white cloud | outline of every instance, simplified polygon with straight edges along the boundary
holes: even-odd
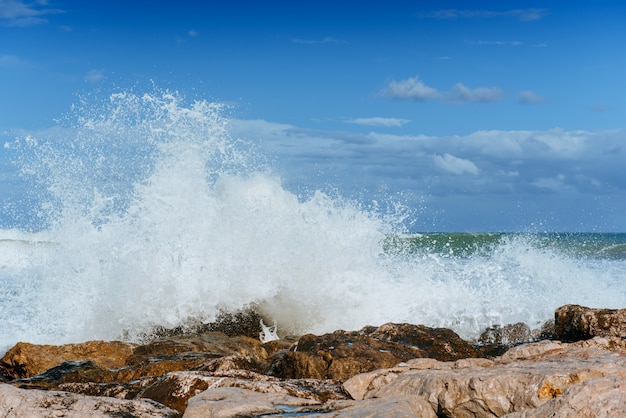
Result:
[[[487,46],[519,46],[523,45],[523,43],[519,41],[483,41],[485,40],[471,41],[467,40],[464,42],[470,45]]]
[[[433,158],[436,165],[442,169],[448,172],[455,174],[462,174],[466,173],[468,174],[477,175],[479,172],[478,168],[473,162],[469,160],[456,157],[447,153],[442,156],[440,155],[435,155]]]
[[[375,117],[370,118],[359,118],[347,120],[346,122],[354,124],[373,126],[400,127],[412,121],[407,119],[391,118]]]
[[[257,120],[234,120],[229,125],[229,130],[234,136],[252,144],[261,154],[271,156],[273,169],[279,174],[288,188],[303,193],[314,190],[332,190],[344,195],[367,199],[406,195],[431,198],[440,203],[439,209],[466,212],[465,203],[474,203],[481,212],[488,207],[498,212],[533,216],[527,209],[564,207],[566,211],[572,201],[592,206],[602,199],[614,210],[626,204],[626,178],[622,175],[626,152],[626,130],[606,131],[568,131],[560,129],[537,131],[477,131],[468,135],[428,136],[416,133],[401,135],[373,131],[363,134],[347,131],[315,130]],[[559,217],[567,224],[567,216]],[[384,196],[375,194],[384,189]],[[619,224],[623,225],[623,218],[619,218]]]
[[[501,89],[494,87],[482,87],[471,89],[461,83],[457,83],[448,98],[453,101],[479,102],[484,103],[493,102],[499,100],[502,94]]]
[[[18,0],[0,0],[0,24],[7,26],[30,26],[48,22],[43,16],[54,14],[63,13],[63,11],[59,9],[46,8],[41,6],[46,6],[47,2],[43,1],[33,2],[26,2]]]
[[[514,9],[502,11],[486,10],[449,9],[444,9],[436,10],[422,15],[427,18],[444,19],[477,18],[494,18],[511,17],[516,18],[521,21],[532,21],[541,19],[549,14],[549,9],[543,8],[532,8],[528,9]]]
[[[187,34],[191,37],[196,37],[198,35],[198,31],[193,29],[192,29],[187,32]]]
[[[384,183],[392,190],[410,190],[416,193],[443,195],[459,192],[467,195],[512,194],[519,195],[532,194],[540,190],[569,194],[623,194],[626,189],[626,178],[621,174],[626,156],[626,131],[567,131],[560,129],[540,131],[479,131],[462,136],[397,135],[373,131],[363,134],[347,131],[314,130],[263,121],[237,120],[231,122],[229,130],[236,137],[252,142],[261,150],[279,161],[281,172],[286,173],[289,181],[296,178],[306,182],[320,180],[312,187],[323,187],[329,184],[352,187],[357,183],[367,189],[374,189]],[[319,173],[327,173],[327,177],[321,178]]]
[[[381,91],[379,95],[400,99],[411,99],[416,101],[437,100],[452,102],[477,102],[484,103],[493,102],[499,100],[502,94],[501,90],[496,87],[480,87],[471,89],[460,83],[455,84],[451,91],[446,93],[442,93],[436,89],[428,86],[417,76],[398,81],[394,80],[390,81],[386,88]]]
[[[401,81],[392,80],[388,85],[381,93],[386,96],[401,99],[410,99],[418,101],[422,101],[430,99],[440,99],[442,96],[437,90],[424,84],[419,78],[419,76],[415,76]]]
[[[103,69],[93,69],[88,72],[85,76],[85,80],[90,83],[94,84],[99,82],[103,80],[105,78],[105,74]]]
[[[565,183],[566,178],[563,174],[559,174],[554,177],[548,178],[540,178],[530,183],[538,188],[558,192],[556,191],[562,190],[567,188],[567,185]]]
[[[337,39],[331,36],[328,36],[318,40],[304,39],[296,38],[292,38],[292,42],[296,44],[305,44],[309,45],[320,44],[345,44],[348,42],[346,41]]]
[[[519,97],[520,103],[527,104],[533,104],[542,103],[546,100],[543,97],[529,90],[526,90],[519,93]]]

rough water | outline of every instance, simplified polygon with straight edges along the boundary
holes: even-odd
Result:
[[[56,344],[97,339],[134,339],[156,326],[171,327],[196,321],[212,321],[219,312],[254,307],[277,324],[278,333],[319,333],[393,322],[406,322],[451,328],[467,339],[475,338],[485,327],[522,321],[535,328],[553,316],[554,308],[567,303],[609,308],[626,306],[626,236],[621,234],[415,234],[404,228],[409,211],[379,212],[366,202],[357,202],[319,191],[300,196],[289,190],[250,144],[228,134],[228,119],[221,105],[200,101],[189,103],[168,91],[138,94],[129,91],[113,94],[104,101],[84,99],[55,129],[17,137],[4,144],[13,154],[31,194],[22,204],[2,209],[31,219],[24,227],[0,230],[0,352],[19,341]]]

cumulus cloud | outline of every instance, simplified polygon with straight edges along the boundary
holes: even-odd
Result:
[[[453,101],[472,102],[478,102],[485,103],[497,101],[499,100],[502,94],[501,89],[494,87],[482,87],[471,89],[461,83],[457,83],[453,88],[448,98]]]
[[[388,85],[381,93],[382,95],[400,99],[411,99],[417,101],[422,101],[430,99],[438,99],[442,98],[442,94],[435,89],[424,84],[424,82],[419,79],[419,76],[415,76],[407,79],[398,81],[392,80]]]
[[[526,91],[521,91],[519,94],[519,99],[520,103],[527,104],[533,104],[542,103],[546,100],[543,97],[529,90],[524,90]]]
[[[528,9],[514,9],[502,11],[486,10],[449,9],[442,9],[433,11],[423,14],[423,17],[427,18],[442,19],[450,19],[493,18],[504,18],[509,17],[516,18],[521,21],[533,21],[541,19],[545,17],[549,14],[549,9],[545,8],[530,8]]]
[[[54,14],[63,13],[63,10],[50,8],[45,7],[47,3],[46,1],[28,2],[17,0],[0,0],[0,24],[7,26],[15,26],[24,27],[48,22],[44,16]]]
[[[461,83],[457,83],[449,92],[443,93],[434,88],[428,86],[417,76],[398,81],[394,80],[390,81],[387,86],[379,94],[383,96],[406,100],[409,99],[417,101],[436,100],[451,102],[470,102],[485,103],[497,101],[501,98],[502,93],[500,89],[496,87],[486,87],[470,88]]]
[[[336,191],[348,197],[384,199],[402,194],[428,198],[430,203],[437,202],[439,211],[456,211],[461,218],[468,210],[468,205],[474,205],[477,214],[482,214],[491,220],[487,214],[507,213],[513,217],[509,226],[522,226],[522,219],[532,219],[536,210],[543,209],[542,215],[558,207],[571,218],[575,217],[571,209],[574,201],[595,208],[602,199],[614,210],[626,204],[626,178],[623,174],[623,165],[626,160],[626,130],[606,131],[570,131],[559,129],[536,131],[477,131],[468,135],[427,136],[422,134],[402,135],[371,131],[365,134],[341,130],[314,130],[262,121],[236,120],[228,125],[233,136],[253,143],[257,148],[274,159],[272,166],[283,177],[285,186],[305,195],[307,191],[322,190]],[[616,217],[615,224],[623,226],[623,218]],[[568,225],[564,215],[558,218]],[[504,223],[506,218],[496,218]],[[467,228],[462,222],[458,227]]]
[[[466,159],[456,157],[450,154],[445,153],[443,156],[439,155],[435,155],[433,158],[436,165],[440,168],[448,172],[455,174],[466,174],[464,173],[475,175],[479,173],[478,167],[471,161]]]
[[[393,118],[374,117],[370,118],[360,118],[350,119],[345,122],[362,125],[373,126],[399,127],[411,122],[411,121],[407,119]]]

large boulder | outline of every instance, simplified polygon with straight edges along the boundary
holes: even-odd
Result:
[[[259,360],[264,360],[267,356],[267,352],[258,338],[254,338],[243,336],[229,336],[221,332],[209,332],[200,334],[188,336],[165,337],[157,339],[135,348],[132,354],[127,361],[128,365],[136,364],[151,358],[156,358],[181,353],[196,353],[200,352],[213,354],[214,358],[237,354],[252,357]]]
[[[571,342],[589,339],[596,336],[605,337],[615,336],[616,337],[626,337],[626,309],[596,309],[585,307],[578,305],[566,305],[558,308],[555,312],[555,333],[556,339],[563,341]]]
[[[381,368],[388,368],[400,362],[415,358],[428,357],[444,360],[454,360],[462,358],[481,356],[479,351],[471,344],[463,340],[450,329],[432,328],[421,325],[399,324],[386,324],[379,327],[366,327],[359,331],[338,331],[320,336],[308,334],[301,337],[291,350],[279,352],[269,359],[269,365],[265,373],[283,378],[304,378],[327,379],[343,381],[357,374]]]
[[[420,396],[427,400],[439,417],[499,417],[511,413],[535,409],[561,396],[567,391],[572,393],[582,388],[582,383],[592,379],[608,377],[619,379],[626,379],[626,344],[617,338],[609,339],[596,338],[588,342],[574,344],[546,341],[516,347],[494,361],[486,359],[466,359],[453,362],[442,362],[432,359],[415,359],[391,368],[358,375],[343,383],[344,389],[355,399],[379,399],[408,394]],[[626,399],[622,399],[617,409],[624,406]]]
[[[26,390],[5,384],[0,384],[0,416],[7,418],[38,417],[44,417],[61,416],[69,418],[97,417],[108,418],[112,417],[155,418],[173,418],[181,416],[178,412],[152,401],[146,400],[122,400],[113,398],[95,397],[56,391]]]
[[[43,372],[66,361],[89,360],[101,367],[106,369],[124,366],[133,351],[133,345],[118,341],[107,342],[103,341],[89,341],[82,343],[57,346],[49,345],[38,345],[22,342],[18,343],[8,351],[0,361],[3,366],[4,373],[14,379],[27,378]]]

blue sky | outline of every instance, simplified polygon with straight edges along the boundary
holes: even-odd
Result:
[[[0,0],[0,134],[7,139],[19,132],[49,129],[83,93],[151,83],[189,96],[233,105],[232,134],[253,141],[275,158],[275,167],[290,189],[334,186],[345,194],[368,200],[400,195],[420,213],[413,227],[420,230],[486,231],[499,230],[543,230],[626,231],[626,176],[622,173],[626,157],[626,7],[616,1],[506,1],[266,2],[128,1]],[[0,198],[6,201],[20,194],[19,186],[6,149],[0,148]]]

